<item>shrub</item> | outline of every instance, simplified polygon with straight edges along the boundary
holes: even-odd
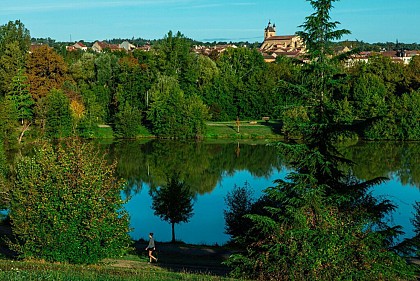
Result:
[[[16,174],[13,179],[12,198],[10,208],[10,214],[15,242],[10,242],[11,248],[16,251],[24,258],[38,258],[50,261],[77,263],[94,263],[106,257],[116,256],[122,254],[126,251],[130,241],[128,235],[129,227],[128,214],[122,208],[123,201],[120,196],[120,191],[125,183],[115,176],[116,163],[109,165],[105,159],[94,149],[93,145],[82,143],[78,141],[69,141],[54,147],[47,143],[36,149],[33,157],[24,157],[17,163]]]

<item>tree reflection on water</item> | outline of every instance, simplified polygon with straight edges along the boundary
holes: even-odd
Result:
[[[284,156],[279,155],[275,145],[268,145],[264,142],[256,143],[241,141],[224,142],[220,141],[202,142],[189,142],[153,140],[149,141],[124,141],[105,146],[111,158],[118,160],[118,174],[129,181],[124,193],[133,197],[127,205],[133,221],[134,237],[143,236],[143,228],[154,228],[161,238],[169,231],[164,229],[168,224],[161,223],[159,218],[155,217],[151,208],[152,200],[148,194],[166,184],[167,175],[177,174],[180,180],[190,187],[196,199],[195,206],[196,213],[189,223],[180,225],[177,231],[181,240],[191,243],[223,243],[228,238],[224,233],[223,211],[226,207],[223,198],[234,185],[243,185],[245,181],[252,181],[258,179],[258,186],[251,185],[258,192],[273,184],[273,180],[283,175],[285,171],[290,169]],[[386,196],[394,201],[399,207],[393,217],[395,223],[403,226],[409,237],[412,233],[410,219],[413,210],[411,198],[419,198],[419,188],[404,188],[405,185],[420,187],[420,143],[380,142],[361,142],[355,145],[341,148],[340,150],[346,158],[353,160],[356,164],[351,172],[360,180],[367,180],[380,176],[389,177],[393,179],[377,189],[374,194]],[[198,230],[200,234],[193,233]]]

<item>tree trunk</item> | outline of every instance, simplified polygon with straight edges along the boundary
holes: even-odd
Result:
[[[175,235],[175,226],[174,228],[175,224],[176,223],[172,223],[172,243],[175,243],[176,242]]]
[[[31,124],[31,122],[24,122],[22,119],[22,129],[20,135],[18,139],[18,141],[19,145],[22,141],[24,134],[28,129],[29,131],[29,128]]]

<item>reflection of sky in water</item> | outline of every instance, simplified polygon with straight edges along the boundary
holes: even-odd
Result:
[[[176,238],[187,243],[198,244],[223,244],[229,239],[228,235],[224,234],[224,229],[225,225],[223,213],[225,206],[224,199],[228,191],[230,191],[235,184],[243,186],[246,180],[254,190],[254,197],[258,198],[266,187],[273,186],[273,180],[284,177],[287,172],[284,170],[280,172],[276,170],[270,174],[270,178],[260,178],[252,176],[248,171],[238,171],[229,176],[224,176],[222,180],[210,194],[198,195],[194,204],[194,214],[189,223],[182,223],[175,226],[175,230]],[[137,239],[141,238],[146,239],[149,232],[154,232],[157,241],[171,241],[171,225],[155,216],[151,208],[152,202],[150,195],[148,186],[143,186],[141,192],[137,194],[126,204],[126,208],[130,214],[131,218],[131,225],[133,229],[131,235],[133,239]],[[407,185],[403,186],[398,180],[393,179],[378,186],[374,187],[373,192],[374,196],[385,196],[398,206],[396,210],[392,215],[393,223],[401,225],[406,233],[404,237],[412,237],[414,233],[411,221],[414,210],[413,206],[414,202],[420,200],[420,190],[413,186]]]
[[[405,233],[402,238],[411,238],[414,234],[414,228],[411,220],[414,216],[414,205],[416,201],[420,201],[420,189],[414,186],[410,185],[402,185],[398,179],[391,177],[390,180],[377,186],[373,188],[373,192],[374,196],[383,196],[397,206],[395,210],[391,215],[391,225],[401,225],[402,229]]]
[[[252,176],[248,171],[238,171],[230,176],[224,176],[222,180],[210,194],[197,195],[194,205],[194,214],[189,223],[182,223],[175,225],[175,231],[176,239],[187,243],[200,244],[223,244],[229,239],[228,235],[224,234],[225,223],[223,213],[225,206],[224,199],[228,191],[230,191],[235,184],[241,186],[247,181],[254,190],[254,195],[257,199],[266,187],[273,186],[273,180],[284,177],[284,173],[279,173],[277,170],[272,172],[269,178],[260,178]],[[137,239],[141,238],[146,239],[149,232],[154,232],[157,241],[171,241],[171,225],[167,222],[161,220],[153,214],[153,210],[151,208],[152,200],[148,192],[150,187],[144,185],[141,192],[133,196],[131,200],[126,204],[126,208],[131,217],[131,225],[133,229],[131,235],[133,239]]]

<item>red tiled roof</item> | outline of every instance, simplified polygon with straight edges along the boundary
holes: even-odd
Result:
[[[293,35],[285,35],[283,36],[272,36],[266,39],[267,40],[289,40],[297,36]]]
[[[380,54],[387,57],[396,57],[397,55],[398,54],[394,51],[383,51],[385,52],[381,52]]]
[[[97,41],[97,45],[98,44],[100,48],[104,49],[109,47],[108,44],[102,41]]]
[[[116,50],[120,49],[119,45],[117,44],[108,44],[110,45],[106,46],[112,50]]]

